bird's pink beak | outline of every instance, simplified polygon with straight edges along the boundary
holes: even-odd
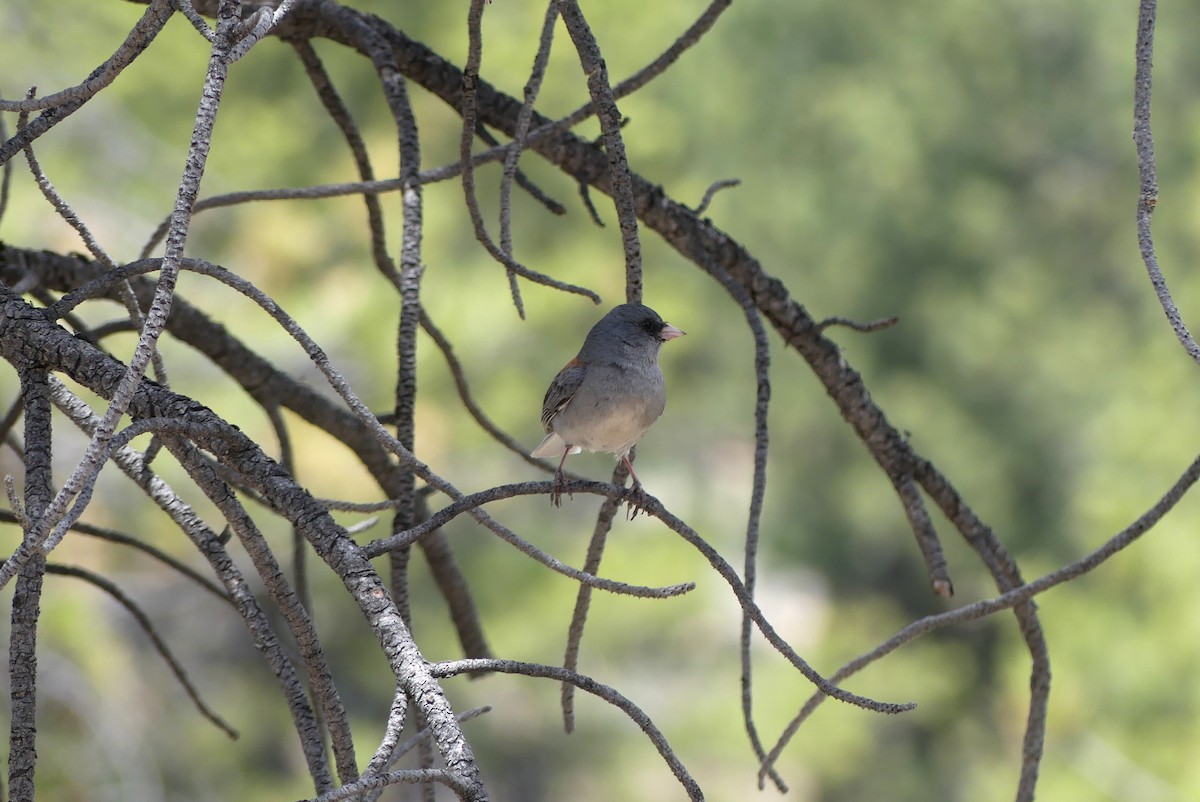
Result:
[[[685,335],[685,332],[671,325],[666,325],[660,333],[660,338],[664,341],[668,341]]]

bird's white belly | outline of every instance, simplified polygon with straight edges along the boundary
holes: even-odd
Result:
[[[631,414],[627,411],[623,413],[615,412],[595,416],[586,427],[572,427],[569,421],[556,421],[555,429],[565,441],[590,451],[602,451],[623,454],[629,450],[645,432],[651,422],[638,414]]]
[[[625,454],[639,440],[649,427],[662,413],[665,405],[661,393],[635,397],[596,393],[585,390],[579,393],[554,419],[553,427],[566,443],[591,451],[610,452],[619,455]],[[654,376],[661,383],[661,372]]]

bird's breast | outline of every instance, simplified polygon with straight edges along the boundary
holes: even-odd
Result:
[[[662,413],[665,407],[665,389],[661,371],[654,365],[648,370],[631,370],[608,366],[593,366],[579,390],[567,405],[554,418],[553,427],[566,442],[589,450],[624,454],[631,448]]]

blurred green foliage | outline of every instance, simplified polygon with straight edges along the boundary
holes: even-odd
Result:
[[[1175,341],[1140,267],[1133,226],[1137,187],[1130,133],[1135,7],[1077,1],[738,4],[669,72],[621,104],[631,166],[680,202],[696,204],[711,181],[736,176],[742,186],[719,193],[706,214],[745,246],[817,316],[900,317],[900,325],[872,336],[833,330],[878,402],[1009,545],[1028,579],[1081,556],[1151,506],[1200,445],[1193,366]],[[292,799],[311,792],[281,698],[232,613],[140,557],[73,535],[53,557],[102,570],[145,605],[206,696],[244,735],[233,745],[199,718],[121,609],[79,582],[51,576],[43,606],[39,774],[46,799]],[[1055,672],[1040,799],[1179,800],[1200,796],[1200,724],[1197,501],[1187,498],[1163,524],[1098,572],[1038,599]],[[899,501],[797,356],[773,339],[770,481],[763,527],[761,604],[786,638],[826,674],[942,602],[931,595]],[[805,725],[778,765],[798,800],[1001,800],[1013,796],[1027,705],[1028,661],[1010,615],[917,641],[851,681],[853,691],[921,705],[891,720],[829,702]],[[601,573],[635,583],[700,582],[694,594],[661,603],[597,595],[580,668],[644,706],[713,800],[756,799],[756,767],[738,716],[737,605],[701,558],[666,531],[645,520],[618,523]],[[664,349],[670,410],[640,447],[639,472],[649,489],[738,565],[752,470],[753,344],[739,310],[711,281],[646,232],[646,300],[690,335]],[[223,264],[281,300],[375,408],[391,406],[397,303],[371,265],[359,199],[248,205],[198,215],[188,253]],[[177,18],[114,86],[36,144],[45,170],[117,260],[131,260],[172,203],[208,51],[187,23]],[[473,241],[457,181],[426,187],[423,303],[452,339],[481,403],[501,426],[533,445],[542,389],[601,311],[578,298],[526,285],[527,323],[508,305],[505,275]],[[511,676],[447,683],[457,705],[493,704],[494,712],[466,726],[499,800],[682,799],[680,789],[638,729],[606,705],[581,697],[577,733],[559,733],[556,685]],[[287,45],[268,39],[232,69],[203,193],[351,180],[353,165]],[[1200,59],[1192,41],[1200,6],[1166,7],[1159,19],[1154,103],[1161,198],[1154,225],[1161,261],[1185,320],[1199,319]],[[464,521],[448,527],[499,656],[557,663],[576,589]],[[113,0],[0,5],[2,95],[74,85],[115,48],[142,9]],[[521,193],[513,203],[517,257],[534,268],[597,289],[609,305],[623,298],[620,240],[610,202],[593,192],[606,228],[591,225],[572,181],[527,155],[521,165],[570,211],[558,220]],[[423,459],[465,491],[537,476],[468,421],[433,343],[421,340],[417,448]],[[316,618],[367,759],[392,693],[387,666],[334,576],[316,566]],[[641,67],[683,30],[704,4],[610,2],[586,8],[615,81]],[[498,0],[485,10],[483,77],[520,97],[545,7],[528,0]],[[396,173],[397,139],[369,64],[325,41],[316,46],[364,130],[380,177]],[[283,367],[320,383],[297,346],[240,296],[188,275],[179,292]],[[537,497],[497,503],[494,514],[561,559],[579,564],[597,502],[581,496],[557,511]],[[320,496],[371,501],[379,492],[340,446],[296,423],[298,476]],[[274,448],[265,417],[212,367],[168,341],[171,381]],[[466,49],[465,4],[357,2],[461,65]],[[116,474],[105,476],[86,520],[136,533],[199,564],[173,529]],[[18,166],[0,236],[18,246],[82,250]],[[756,644],[756,705],[761,733],[770,742],[811,691],[779,656]],[[414,87],[425,167],[457,159],[460,118]],[[587,99],[577,60],[560,27],[539,108],[560,115]],[[417,559],[415,632],[431,660],[459,655],[442,606]],[[975,558],[940,520],[960,603],[995,592]],[[480,170],[481,202],[495,232],[497,168]],[[608,476],[607,456],[572,457],[584,474]],[[164,456],[155,465],[180,488],[188,483]],[[265,527],[286,554],[288,533],[274,521]],[[190,500],[220,528],[219,518],[193,490]],[[20,474],[11,451],[2,451],[0,470]],[[6,400],[16,381],[0,368]]]

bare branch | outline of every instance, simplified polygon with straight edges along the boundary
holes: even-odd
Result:
[[[123,446],[113,452],[112,459],[179,527],[208,561],[221,581],[259,650],[277,677],[286,698],[314,783],[318,790],[331,787],[333,783],[326,761],[316,717],[290,659],[284,651],[270,623],[259,606],[246,581],[224,548],[228,538],[213,532],[190,506],[180,499],[168,485],[152,473],[133,449]],[[89,433],[99,425],[99,417],[59,383],[51,381],[54,403],[78,425]],[[135,431],[131,426],[123,433],[127,436]]]
[[[11,159],[3,164],[2,172],[0,172],[0,223],[2,223],[8,206],[13,168],[13,164]],[[8,140],[8,130],[6,121],[2,114],[0,117],[0,140]]]
[[[592,590],[591,585],[581,584],[577,592],[576,601],[568,631],[563,662],[563,667],[569,671],[577,671],[584,629],[590,605]],[[621,502],[619,498],[609,497],[602,504],[588,546],[583,567],[584,572],[595,575],[599,570],[608,535]],[[564,682],[561,688],[561,704],[565,731],[569,733],[574,730],[574,694],[575,684]],[[612,481],[614,485],[623,486],[628,476],[628,469],[622,459],[615,466]]]
[[[377,182],[365,143],[357,125],[309,41],[303,40],[291,42],[326,111],[338,127],[350,150],[361,179],[360,186],[375,184],[397,191],[409,179],[408,175],[387,181]],[[377,269],[398,289],[400,285],[399,273],[388,252],[382,212],[378,197],[373,193],[367,192],[363,199],[366,206],[373,258]],[[202,201],[198,205],[197,211],[206,202]],[[383,65],[377,65],[378,72]],[[143,251],[143,257],[149,255]]]
[[[526,482],[496,487],[459,498],[411,529],[380,540],[373,541],[362,547],[364,554],[371,558],[419,541],[428,533],[436,530],[463,513],[470,513],[481,505],[502,499],[525,495],[549,493],[549,482]],[[602,578],[570,567],[505,528],[499,535],[520,551],[554,571],[595,588],[621,594],[647,598],[667,598],[689,592],[696,586],[691,582],[656,588],[624,583]],[[594,482],[575,482],[570,488],[577,492],[590,492],[624,498],[634,495],[632,490]]]
[[[398,771],[359,779],[353,783],[314,798],[308,802],[336,802],[358,796],[366,792],[382,789],[390,785],[403,784],[415,784],[434,782],[442,784],[454,791],[462,799],[475,798],[472,786],[446,771],[433,769],[420,769]]]
[[[953,585],[948,572],[948,565],[937,532],[917,486],[911,475],[890,477],[903,505],[911,527],[925,562],[932,588],[936,595],[949,599],[953,594]]]
[[[771,645],[793,664],[808,679],[829,694],[842,701],[874,711],[892,714],[915,708],[914,703],[882,703],[835,688],[808,665],[776,631],[755,603],[732,567],[686,523],[669,512],[658,500],[642,491],[601,482],[573,481],[568,484],[571,492],[586,493],[628,500],[637,495],[642,511],[660,520],[700,552],[730,586],[744,610],[752,619]],[[400,536],[410,541],[419,538],[423,530],[442,526],[448,520],[474,506],[513,496],[549,493],[551,482],[543,481],[498,486],[457,500],[432,516],[429,521]],[[362,549],[368,555],[383,553],[396,545],[390,539],[369,544]],[[690,591],[690,584],[662,590]],[[611,589],[597,581],[588,583],[605,590]],[[672,593],[657,593],[653,595],[676,595]]]
[[[479,660],[475,659],[434,664],[431,668],[435,676],[442,677],[456,676],[464,673],[493,672],[551,679],[561,682],[567,682],[610,703],[620,709],[636,723],[651,740],[667,764],[693,800],[704,799],[699,787],[670,747],[665,737],[642,710],[616,690],[589,677],[560,667],[508,660]]]
[[[93,484],[103,464],[99,456],[112,436],[118,419],[125,413],[139,384],[165,325],[187,235],[191,208],[195,201],[211,141],[212,130],[227,72],[232,30],[237,3],[230,0],[223,0],[220,7],[217,32],[192,137],[192,145],[176,199],[172,228],[167,239],[167,250],[161,266],[154,299],[147,313],[141,335],[122,381],[113,393],[109,408],[96,430],[82,459],[40,519],[27,543],[47,554],[59,543],[66,529],[57,525],[70,501]],[[0,586],[5,585],[32,554],[20,548],[0,569]]]
[[[748,512],[744,550],[744,579],[747,595],[753,597],[757,582],[757,561],[761,518],[767,486],[767,462],[769,442],[769,410],[771,394],[770,377],[770,353],[766,330],[761,318],[749,295],[726,272],[712,265],[710,271],[725,287],[728,292],[742,308],[747,324],[754,338],[756,379],[754,476]],[[744,612],[740,634],[741,696],[743,720],[752,747],[761,762],[766,755],[753,715],[753,684],[751,642],[753,621],[749,615]],[[779,775],[771,770],[770,776],[781,793],[786,793],[788,787]],[[697,215],[707,203],[714,190],[711,186]]]
[[[52,504],[54,496],[51,406],[47,371],[40,368],[26,368],[18,370],[25,413],[24,441],[25,483],[23,505],[19,508],[26,520],[21,549],[29,547],[30,558],[18,568],[12,604],[9,643],[10,726],[8,783],[10,798],[13,802],[31,802],[35,798],[37,680],[38,673],[37,638],[45,563],[44,555],[35,551],[38,534],[34,526]]]
[[[548,63],[554,28],[558,15],[558,0],[552,0],[548,4],[530,77],[525,86],[523,104],[518,116],[512,143],[504,160],[500,188],[500,248],[511,259],[513,252],[511,222],[511,199],[512,185],[532,117],[533,110]],[[472,5],[469,34],[473,37],[480,37],[479,22]],[[509,276],[514,302],[521,309],[520,297],[514,274],[510,269]],[[469,158],[463,158],[464,174],[473,169],[469,163]]]
[[[627,158],[621,133],[622,121],[599,47],[576,0],[558,0],[559,11],[578,52],[589,90],[600,122],[608,164],[611,193],[615,203],[624,246],[626,273],[626,301],[633,303],[642,301],[642,258],[632,186]]]
[[[840,326],[864,333],[870,333],[888,328],[898,323],[899,318],[895,316],[864,322],[855,321],[847,318],[834,316],[826,318],[816,324],[816,329],[821,332],[832,326]]]
[[[741,183],[741,179],[723,179],[714,182],[707,188],[700,203],[695,209],[695,214],[699,215],[704,213],[715,196],[717,192],[723,189],[739,186]]]
[[[481,428],[507,449],[528,463],[544,471],[552,472],[553,468],[547,465],[545,461],[529,456],[529,449],[495,424],[473,397],[463,366],[459,361],[448,338],[429,316],[426,310],[422,308],[420,321],[422,329],[430,336],[446,361],[460,398],[468,412]]]
[[[171,0],[171,4],[173,8],[183,14],[193,27],[207,42],[212,43],[215,37],[215,33],[196,10],[192,4],[191,0]]]
[[[189,678],[185,670],[176,658],[147,615],[135,601],[122,591],[118,585],[94,572],[79,567],[51,563],[46,566],[47,573],[78,578],[107,593],[131,615],[149,639],[153,647],[163,659],[201,715],[232,739],[238,739],[238,732],[205,702]]]
[[[912,640],[948,626],[974,620],[1027,603],[1034,597],[1058,585],[1091,572],[1146,533],[1174,507],[1200,478],[1200,456],[1184,472],[1171,488],[1146,512],[1099,547],[1081,559],[993,598],[984,600],[939,614],[927,616],[909,624],[879,646],[847,663],[830,676],[830,683],[839,683]],[[818,693],[808,700],[795,719],[790,723],[764,763],[763,772],[774,763],[799,726],[824,699],[824,694]],[[1023,798],[1023,792],[1019,791],[1018,798]]]
[[[129,535],[110,529],[76,521],[69,529],[85,535],[109,542],[132,547],[174,570],[199,586],[226,602],[233,602],[229,594],[211,580],[201,575],[189,566],[154,546]],[[19,523],[18,516],[8,511],[0,510],[0,522]]]
[[[1139,190],[1136,218],[1137,237],[1143,261],[1156,295],[1171,326],[1180,342],[1194,361],[1200,362],[1200,347],[1190,333],[1174,301],[1158,263],[1151,231],[1151,216],[1158,203],[1158,188],[1151,117],[1153,47],[1157,8],[1157,0],[1140,0],[1135,58],[1134,101],[1134,123],[1133,136],[1138,160]]]
[[[488,234],[478,202],[471,152],[476,130],[476,84],[482,60],[482,40],[481,23],[485,0],[470,0],[468,15],[468,55],[463,70],[462,105],[460,110],[463,120],[460,148],[461,176],[467,208],[478,240],[492,256],[506,266],[512,300],[520,318],[525,319],[524,305],[516,278],[517,262],[513,259],[510,241],[507,248],[498,248]],[[501,195],[501,213],[503,222],[506,204],[511,200],[510,196]],[[502,237],[505,232],[502,226]]]
[[[168,0],[151,0],[143,16],[135,25],[123,43],[111,57],[98,67],[80,84],[40,98],[27,98],[21,101],[0,100],[0,111],[15,112],[25,112],[51,109],[71,104],[81,104],[112,83],[122,70],[146,49],[171,16],[173,3]],[[13,141],[6,142],[0,150],[0,164],[6,161],[35,138],[30,137],[14,145]]]

